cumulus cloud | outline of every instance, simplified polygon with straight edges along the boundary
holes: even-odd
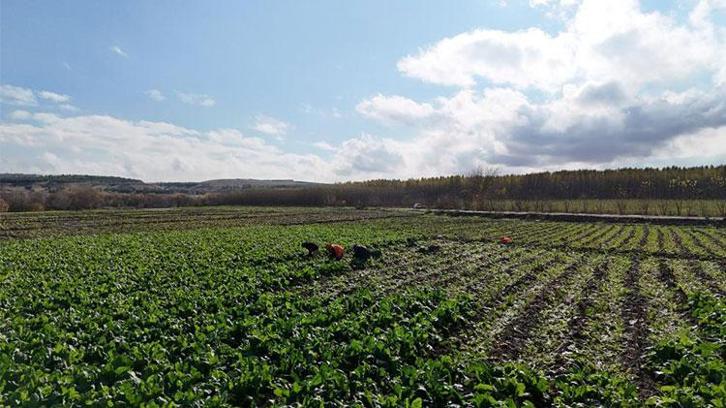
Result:
[[[504,153],[493,156],[490,160],[508,165],[535,165],[562,162],[607,163],[621,158],[648,157],[680,136],[699,132],[705,129],[716,129],[726,125],[726,93],[714,94],[691,93],[680,98],[670,98],[666,96],[649,100],[637,99],[622,107],[601,111],[581,110],[565,114],[560,102],[549,104],[523,106],[520,111],[528,120],[517,126],[512,126],[500,140],[507,149]],[[559,119],[564,123],[551,123]]]
[[[166,98],[162,92],[156,89],[150,89],[145,92],[146,95],[151,99],[158,102],[163,101],[166,99]]]
[[[268,135],[281,137],[287,133],[291,126],[287,123],[283,121],[269,116],[263,115],[257,115],[255,118],[255,123],[251,128],[257,131]]]
[[[103,115],[64,117],[54,114],[16,111],[8,115],[10,122],[0,122],[0,144],[22,153],[2,159],[4,171],[116,174],[152,180],[192,180],[226,177],[291,178],[327,181],[388,177],[417,177],[466,172],[478,166],[499,166],[506,172],[649,164],[726,162],[726,29],[713,20],[713,11],[725,8],[725,0],[700,0],[684,19],[655,12],[643,12],[636,1],[564,0],[531,0],[533,6],[565,11],[562,31],[549,33],[536,28],[514,31],[481,28],[447,38],[403,58],[396,64],[403,75],[444,86],[441,96],[419,101],[403,95],[378,94],[357,103],[356,114],[373,121],[405,127],[406,139],[363,134],[338,143],[314,142],[327,161],[315,154],[295,154],[234,129],[200,131],[161,122],[134,122]],[[2,85],[0,97],[5,105],[34,106],[43,101],[33,90]],[[260,114],[251,129],[278,137],[292,131],[289,123]],[[200,106],[213,106],[215,100],[207,95],[175,93],[182,102]],[[312,107],[302,107],[306,113],[318,114]]]
[[[398,176],[412,176],[460,173],[479,166],[497,165],[514,172],[563,167],[594,167],[636,158],[660,158],[664,152],[672,152],[690,141],[709,135],[711,143],[719,134],[723,144],[726,135],[726,91],[711,93],[692,91],[678,93],[668,92],[656,97],[628,97],[618,84],[588,84],[570,89],[562,98],[541,102],[534,102],[520,91],[504,88],[491,88],[481,92],[463,90],[447,98],[438,98],[433,102],[431,116],[436,119],[420,129],[416,136],[406,141],[387,144],[367,138],[357,142],[379,147],[385,144],[388,158],[397,157],[390,162],[406,165],[401,167],[387,167]],[[681,139],[685,135],[698,135],[693,138]],[[358,146],[356,151],[371,152]]]
[[[56,93],[48,91],[40,91],[36,94],[41,98],[55,103],[65,103],[70,101],[70,96]]]
[[[12,85],[2,84],[0,87],[0,103],[21,106],[33,106],[37,104],[37,100],[33,90]]]
[[[406,165],[404,172],[413,176],[459,172],[481,165],[497,165],[514,172],[556,168],[599,167],[621,163],[661,162],[665,154],[680,158],[688,143],[704,143],[712,147],[716,140],[726,141],[726,68],[726,30],[712,21],[711,11],[723,8],[723,0],[701,0],[684,23],[657,12],[642,12],[637,1],[544,1],[532,1],[531,5],[573,11],[560,33],[548,33],[536,28],[516,31],[477,29],[444,39],[398,61],[398,69],[405,75],[436,84],[461,88],[450,95],[422,102],[395,95],[374,97],[360,102],[357,110],[363,116],[382,122],[415,125],[415,137],[390,148],[397,149]],[[697,82],[685,91],[669,89],[691,83],[695,77],[710,82],[710,86],[699,86]],[[725,158],[722,147],[702,156]]]
[[[163,122],[141,121],[130,121],[104,115],[88,115],[65,117],[47,113],[34,113],[30,122],[0,122],[0,145],[11,146],[19,153],[3,159],[3,171],[102,174],[113,174],[152,180],[196,180],[225,177],[288,178],[294,175],[297,179],[332,180],[336,172],[317,156],[287,153],[267,143],[261,138],[247,136],[235,129],[220,129],[204,132]]]
[[[715,128],[705,128],[692,133],[681,135],[671,140],[664,145],[656,149],[654,153],[655,158],[667,160],[675,158],[678,159],[690,159],[697,162],[706,159],[713,159],[714,162],[723,161],[726,156],[726,144],[724,141],[726,137],[726,126]]]
[[[32,117],[32,113],[24,110],[15,110],[9,114],[9,118],[11,119],[18,120],[26,120],[31,118]]]
[[[326,151],[334,151],[338,149],[329,143],[322,141],[318,141],[320,142],[315,142],[313,145],[319,149]]]
[[[182,102],[187,104],[205,107],[210,107],[215,105],[216,103],[215,99],[208,95],[204,94],[186,93],[177,91],[176,94],[178,99]]]
[[[81,110],[77,107],[73,105],[69,104],[61,104],[57,106],[60,109],[67,112],[77,112]]]
[[[333,168],[341,177],[354,177],[358,175],[375,178],[390,177],[391,174],[398,174],[405,169],[405,161],[399,143],[390,139],[378,138],[368,134],[364,134],[359,137],[350,139],[340,145],[333,160]]]
[[[563,31],[553,35],[536,28],[512,32],[488,29],[478,29],[447,38],[398,61],[398,69],[405,75],[435,84],[472,87],[482,79],[496,84],[513,86],[519,89],[532,88],[549,92],[559,92],[564,84],[573,82],[596,81],[605,82],[617,80],[629,87],[685,79],[696,72],[720,70],[723,51],[723,33],[713,29],[713,24],[705,17],[701,17],[696,24],[680,24],[672,17],[655,12],[643,13],[636,0],[602,1],[588,0],[581,3]]]
[[[117,45],[113,45],[108,49],[112,52],[122,57],[127,58],[128,56],[128,54],[121,48]]]
[[[71,97],[67,95],[57,93],[45,90],[38,91],[31,89],[10,85],[4,84],[0,86],[0,103],[10,105],[30,107],[38,106],[40,100],[51,104],[61,109],[68,110],[76,110],[77,108],[70,104]]]
[[[370,118],[386,123],[402,123],[411,124],[415,122],[430,117],[434,110],[431,105],[427,103],[420,104],[410,99],[400,96],[395,95],[391,96],[384,96],[380,94],[360,102],[356,107],[357,111],[364,116]]]
[[[485,78],[497,84],[511,84],[521,88],[531,86],[542,88],[550,88],[559,84],[576,73],[576,68],[572,63],[572,50],[569,44],[570,40],[554,38],[540,29],[533,28],[525,31],[511,32],[483,29],[476,30],[445,39],[413,56],[408,56],[398,61],[398,69],[406,75],[436,84],[470,87],[475,85],[477,77]]]

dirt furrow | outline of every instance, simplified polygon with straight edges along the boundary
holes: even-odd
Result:
[[[709,253],[713,254],[716,257],[723,258],[723,254],[717,254],[713,253],[713,248],[719,248],[723,249],[726,248],[726,242],[717,238],[711,231],[702,229],[696,229],[699,235],[707,239],[709,244],[708,245],[703,241],[699,240],[703,247],[709,247]],[[693,233],[694,237],[698,234]]]
[[[592,229],[593,225],[584,225],[572,224],[563,226],[559,225],[552,231],[548,231],[544,233],[537,231],[533,232],[537,238],[528,242],[537,243],[543,243],[562,242],[569,237],[571,237],[576,234],[581,235]]]
[[[593,229],[586,234],[573,238],[570,242],[574,243],[579,247],[588,247],[588,244],[598,238],[615,228],[615,225],[609,225],[603,229],[603,226],[599,224],[595,224]]]
[[[571,264],[559,275],[546,283],[531,302],[528,303],[524,308],[499,334],[494,340],[492,349],[489,353],[489,358],[496,361],[503,361],[516,359],[525,345],[530,336],[530,332],[537,327],[540,323],[539,317],[546,307],[558,298],[563,285],[576,273],[583,260],[582,259]]]
[[[676,230],[671,230],[670,235],[674,243],[679,254],[680,254],[687,257],[687,256],[691,255],[691,252],[687,249],[683,243],[681,236],[678,234]]]
[[[674,292],[675,300],[682,306],[687,304],[688,297],[681,287],[677,283],[671,266],[662,258],[659,263],[659,277],[661,281],[665,284],[665,286]]]
[[[693,242],[693,243],[697,248],[701,252],[710,256],[718,257],[718,254],[713,253],[712,249],[702,241],[699,236],[694,233],[692,229],[684,229],[684,231]]]
[[[639,242],[639,247],[642,248],[646,248],[648,240],[650,233],[650,229],[647,223],[643,226],[643,234]]]
[[[603,230],[601,234],[592,236],[585,242],[582,243],[582,246],[587,247],[599,248],[603,248],[610,245],[611,241],[617,236],[625,229],[623,225],[618,226],[614,224]]]
[[[613,243],[612,245],[607,245],[606,248],[610,248],[615,247],[613,248],[627,247],[633,239],[635,235],[637,228],[633,225],[629,226],[627,235],[622,239]]]
[[[561,250],[584,254],[605,253],[616,255],[641,257],[644,256],[653,256],[671,259],[700,260],[707,261],[712,261],[726,265],[726,259],[718,257],[702,255],[691,253],[685,255],[668,252],[654,252],[637,249],[598,248],[573,246],[566,244],[543,244],[543,245],[527,243],[512,244],[519,247]]]
[[[622,317],[625,327],[625,351],[622,357],[622,364],[634,377],[641,398],[645,399],[656,392],[654,380],[651,375],[644,367],[644,354],[648,345],[647,299],[641,294],[640,281],[640,260],[633,256],[631,265],[625,277],[624,285],[627,290],[625,301],[622,311]]]
[[[694,260],[689,261],[689,266],[692,270],[697,278],[704,284],[705,284],[712,293],[719,296],[726,296],[726,294],[723,289],[719,286],[718,282],[714,277],[710,275],[705,271],[701,262]]]
[[[472,279],[481,280],[482,276],[477,272],[499,263],[503,260],[508,263],[511,260],[509,254],[505,253],[497,257],[490,258],[482,264],[474,268],[459,274],[451,274],[444,279],[436,281],[437,286],[447,288],[451,286],[458,286],[455,281],[462,284],[461,289],[466,292],[474,292],[481,288],[477,285],[470,285]],[[527,254],[518,258],[501,273],[509,274],[518,268],[541,257],[543,253],[537,252]]]
[[[403,279],[391,279],[386,287],[382,289],[381,293],[385,295],[399,291],[403,288],[414,287],[419,286],[425,283],[429,283],[434,284],[438,282],[442,276],[446,276],[453,275],[459,268],[477,264],[488,258],[488,254],[484,253],[479,255],[473,259],[464,257],[453,262],[447,263],[445,268],[439,269],[428,269],[420,268],[415,273],[410,275]]]
[[[581,293],[580,299],[576,305],[576,314],[572,319],[568,321],[568,336],[557,352],[557,356],[555,360],[555,371],[558,372],[567,368],[566,353],[574,349],[579,349],[582,345],[585,339],[583,332],[589,319],[588,310],[595,304],[595,296],[600,290],[604,282],[608,280],[609,272],[609,261],[606,259],[596,267],[591,278],[587,282]]]
[[[662,253],[666,252],[665,249],[665,238],[663,232],[661,228],[657,228],[656,231],[657,235],[657,239],[658,251],[656,252]]]
[[[434,352],[437,355],[446,354],[455,349],[460,350],[464,344],[475,339],[480,332],[476,324],[492,318],[491,311],[496,310],[503,304],[510,295],[518,293],[525,288],[530,286],[537,281],[537,276],[545,272],[553,265],[557,262],[557,257],[553,257],[545,262],[535,266],[532,270],[525,273],[506,285],[491,296],[480,301],[479,307],[479,311],[475,317],[470,320],[470,324],[465,327],[463,326],[456,332],[451,334],[449,341],[444,344]],[[508,267],[502,273],[506,276],[511,276],[518,269],[516,264]],[[537,258],[548,258],[547,254],[543,255],[539,254]]]

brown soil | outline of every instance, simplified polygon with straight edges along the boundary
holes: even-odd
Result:
[[[651,375],[644,367],[644,355],[648,341],[647,301],[640,291],[640,262],[637,257],[633,257],[631,266],[626,275],[624,284],[628,292],[625,297],[625,301],[621,312],[625,327],[625,334],[626,344],[622,359],[623,367],[634,375],[636,384],[641,398],[645,399],[652,395],[656,392],[655,382]]]
[[[593,305],[595,300],[595,296],[600,290],[604,283],[608,280],[609,272],[609,261],[606,260],[596,267],[591,278],[588,281],[582,291],[579,301],[576,306],[576,315],[568,323],[568,327],[569,335],[557,352],[557,356],[553,367],[555,372],[560,372],[566,369],[565,352],[573,348],[577,349],[583,344],[585,339],[583,332],[589,319],[587,312]]]
[[[726,294],[721,288],[715,278],[707,274],[703,268],[700,262],[692,260],[689,265],[698,279],[704,284],[705,284],[712,293],[718,295],[722,297],[726,296]]]
[[[576,262],[568,266],[563,273],[548,282],[544,286],[531,302],[528,303],[517,317],[504,328],[494,341],[492,350],[489,356],[490,359],[499,361],[516,359],[530,337],[530,332],[540,324],[540,316],[547,306],[557,299],[561,294],[560,292],[562,287],[577,271],[580,262]]]

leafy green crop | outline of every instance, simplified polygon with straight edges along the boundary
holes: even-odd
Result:
[[[483,220],[429,216],[328,223],[348,216],[344,213],[280,211],[286,220],[303,225],[264,225],[261,219],[240,228],[213,227],[121,234],[61,236],[45,239],[6,240],[0,243],[0,406],[447,406],[640,406],[646,403],[661,406],[721,406],[724,399],[724,339],[726,307],[722,299],[709,293],[691,292],[688,305],[673,304],[677,288],[658,282],[658,256],[702,262],[709,267],[696,272],[710,283],[683,287],[719,289],[716,244],[681,253],[661,249],[644,227]],[[652,329],[642,371],[635,374],[611,358],[629,348],[623,317],[634,290],[645,300],[642,308],[657,316],[656,306],[667,305],[670,317],[679,307],[688,308],[694,328],[671,333],[667,329],[684,325],[645,322]],[[382,249],[382,257],[355,265],[349,253],[340,261],[308,255],[299,245],[302,241],[337,242],[349,248],[356,243]],[[652,375],[657,387],[645,400],[633,375]],[[489,348],[512,347],[507,355],[520,356],[502,362]],[[624,287],[633,266],[642,265],[634,272],[640,287]],[[678,264],[678,276],[696,276],[685,261]],[[683,234],[682,246],[695,248],[699,241]],[[513,236],[512,246],[498,245],[499,235]],[[545,359],[523,353],[549,353]],[[306,225],[306,216],[313,220],[326,222]],[[436,251],[418,250],[434,244]],[[637,247],[641,239],[649,248]]]
[[[697,335],[682,333],[658,343],[651,352],[650,358],[662,385],[660,389],[663,394],[651,398],[648,402],[658,406],[695,407],[710,405],[720,407],[726,403],[726,306],[721,299],[701,293],[695,293],[689,300],[691,315],[697,320],[699,329]]]

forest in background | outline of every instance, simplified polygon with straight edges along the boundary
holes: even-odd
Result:
[[[120,192],[106,186],[94,176],[14,176],[26,182],[20,186],[0,178],[0,211],[78,210],[111,207],[154,208],[188,206],[240,205],[308,206],[411,207],[511,211],[572,212],[660,215],[691,215],[726,216],[726,165],[714,166],[651,168],[629,168],[610,170],[573,170],[516,175],[498,175],[494,169],[479,169],[463,175],[403,180],[376,180],[330,184],[301,183],[286,187],[273,187],[261,182],[223,191],[195,189],[194,193],[142,192]],[[33,177],[52,184],[53,188],[37,188],[37,184],[27,183]],[[125,179],[109,177],[115,184]],[[65,177],[66,182],[60,183],[54,177]]]

